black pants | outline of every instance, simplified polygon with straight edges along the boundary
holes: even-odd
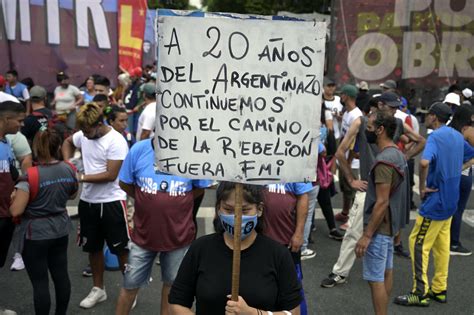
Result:
[[[0,218],[0,269],[4,266],[8,253],[9,248],[14,230],[15,229],[15,225],[12,221],[12,220],[11,216],[6,218]]]
[[[322,189],[322,187],[319,191],[317,198],[319,204],[321,208],[329,229],[330,231],[336,228],[334,216],[331,199],[331,190],[330,188]]]
[[[56,303],[56,315],[66,314],[71,292],[71,286],[68,273],[67,258],[68,236],[55,239],[43,240],[25,240],[24,248],[22,254],[27,272],[33,287],[35,313],[38,315],[49,314],[51,303],[49,291],[49,280],[48,269],[50,273],[55,287]]]

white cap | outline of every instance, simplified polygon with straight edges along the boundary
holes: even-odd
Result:
[[[453,104],[459,106],[460,106],[460,96],[457,94],[452,92],[447,94],[443,102],[444,103],[448,103]]]
[[[462,95],[463,93],[464,97],[468,99],[472,97],[472,90],[468,88],[464,88],[466,89],[462,90]]]

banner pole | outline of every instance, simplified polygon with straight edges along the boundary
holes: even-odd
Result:
[[[241,236],[242,214],[243,185],[242,183],[237,183],[235,187],[235,202],[234,217],[235,215],[234,224],[234,233],[233,254],[232,277],[232,286],[231,297],[232,301],[238,301],[240,280],[240,269],[241,247]]]

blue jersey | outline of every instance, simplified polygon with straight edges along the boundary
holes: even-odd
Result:
[[[463,160],[474,153],[467,147],[462,134],[450,127],[444,126],[432,132],[428,139],[421,159],[429,161],[429,166],[426,187],[439,190],[428,194],[420,208],[420,215],[426,218],[434,220],[445,220],[452,216],[456,211],[459,198],[459,190]]]

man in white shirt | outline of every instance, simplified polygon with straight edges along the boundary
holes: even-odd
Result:
[[[343,106],[340,97],[334,94],[336,89],[336,85],[334,81],[326,77],[325,77],[323,81],[323,100],[327,109],[331,110],[333,117],[333,130],[335,139],[337,140],[341,138],[341,131],[340,122],[341,124]]]
[[[138,125],[136,137],[137,141],[138,141],[154,137],[155,122],[156,116],[156,93],[154,84],[148,83],[143,86],[144,101],[143,110],[139,117],[138,121]]]
[[[125,138],[111,127],[104,124],[103,114],[99,106],[92,102],[81,107],[77,117],[77,123],[80,131],[65,140],[62,149],[63,156],[65,160],[69,159],[73,156],[75,148],[81,148],[84,166],[84,174],[78,174],[79,181],[83,183],[83,187],[78,208],[80,220],[80,240],[84,251],[89,253],[89,259],[92,271],[93,287],[90,293],[79,305],[83,308],[90,308],[107,299],[107,295],[105,291],[103,278],[104,270],[104,260],[103,249],[105,240],[111,252],[118,256],[122,272],[128,259],[128,250],[129,232],[127,223],[126,194],[118,185],[118,174],[123,161],[128,153],[128,146]]]

